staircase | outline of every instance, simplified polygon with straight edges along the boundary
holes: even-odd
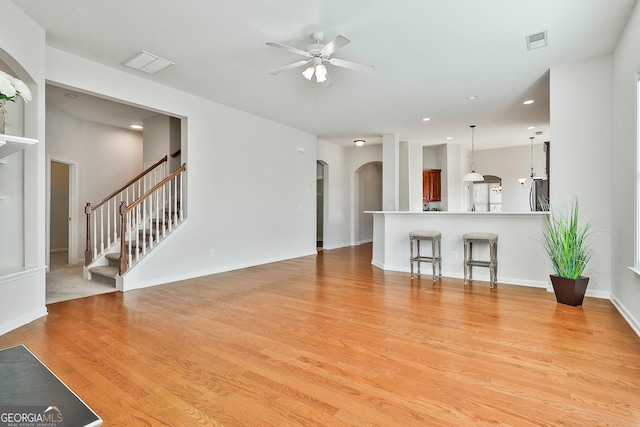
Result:
[[[109,263],[107,265],[90,267],[88,269],[91,275],[91,280],[113,286],[115,289],[116,285],[116,278],[119,274],[120,253],[108,253],[105,257]]]
[[[120,290],[125,290],[126,271],[131,271],[143,258],[148,256],[172,233],[181,225],[184,220],[182,193],[183,180],[186,169],[185,164],[172,173],[165,176],[167,156],[130,181],[124,186],[110,195],[93,208],[88,202],[84,210],[87,216],[87,231],[84,276],[88,279],[111,285]]]

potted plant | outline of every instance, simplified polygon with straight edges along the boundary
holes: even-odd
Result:
[[[545,250],[549,257],[555,274],[550,277],[558,303],[574,306],[582,305],[589,278],[581,276],[593,253],[593,249],[589,241],[591,226],[587,223],[580,226],[578,214],[578,201],[576,197],[571,206],[558,211],[550,210],[546,218],[546,227],[544,231],[544,244]]]

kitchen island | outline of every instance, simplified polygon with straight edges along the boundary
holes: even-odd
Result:
[[[498,283],[504,283],[536,287],[549,288],[549,276],[551,269],[542,244],[542,233],[545,223],[545,212],[522,212],[514,213],[492,212],[444,212],[366,211],[373,215],[373,241],[372,264],[385,270],[410,272],[410,256],[409,233],[415,230],[434,230],[442,232],[442,276],[463,279],[463,266],[464,250],[462,235],[468,232],[490,232],[498,234]],[[473,267],[474,280],[489,281],[489,272],[487,268]],[[488,259],[488,245],[476,245],[474,249],[474,259]],[[422,263],[422,272],[430,277],[432,267],[427,263]],[[431,249],[430,245],[424,243],[422,252],[429,254]]]

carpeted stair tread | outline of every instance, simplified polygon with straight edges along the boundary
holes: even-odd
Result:
[[[92,277],[92,281],[94,281],[105,284],[115,287],[116,283],[115,277],[119,274],[119,268],[112,266],[97,266],[89,268],[89,272],[91,273]]]
[[[89,268],[89,271],[93,274],[94,274],[110,278],[114,278],[119,274],[119,270],[117,267],[109,266],[95,266],[97,267],[93,267]]]

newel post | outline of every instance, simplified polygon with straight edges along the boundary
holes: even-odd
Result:
[[[128,268],[128,257],[126,251],[126,222],[127,206],[126,202],[122,201],[120,205],[119,214],[120,212],[120,237],[121,243],[119,263],[119,274],[122,275]]]
[[[91,248],[90,231],[90,221],[92,210],[90,203],[86,203],[85,209],[86,219],[86,241],[85,246],[86,244],[85,253],[85,266],[88,266],[93,260]]]

